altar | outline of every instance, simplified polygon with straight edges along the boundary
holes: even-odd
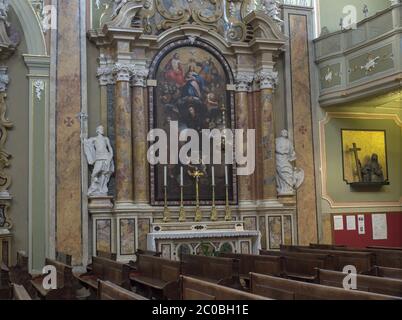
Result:
[[[216,222],[194,223],[190,222],[179,224],[172,223],[162,224],[158,223],[152,224],[152,232],[147,235],[147,244],[149,250],[161,252],[164,258],[175,260],[179,260],[181,254],[192,254],[213,255],[218,252],[253,254],[259,254],[259,249],[261,249],[261,236],[259,231],[253,230],[244,230],[244,221],[235,221],[231,222]]]

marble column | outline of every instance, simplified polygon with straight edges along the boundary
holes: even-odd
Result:
[[[108,134],[108,128],[107,105],[107,97],[108,85],[111,85],[115,83],[115,80],[113,76],[113,69],[114,68],[109,65],[100,63],[102,65],[98,68],[97,73],[97,79],[98,77],[101,92],[100,115],[100,124],[103,125],[106,131],[105,133]]]
[[[113,72],[115,76],[116,83],[115,94],[115,128],[116,132],[115,143],[116,185],[116,207],[133,204],[133,164],[132,131],[132,122],[131,99],[130,81],[132,70],[131,65],[121,64],[117,63],[113,68]]]
[[[276,84],[277,84],[278,74],[270,70],[262,70],[257,73],[256,78],[259,84],[260,92],[260,111],[259,113],[260,129],[261,156],[262,176],[259,181],[262,186],[262,201],[268,203],[273,202],[277,202],[276,177],[275,148],[275,133],[274,126],[273,103],[273,95]]]
[[[252,83],[254,78],[254,74],[245,72],[238,72],[236,78],[236,119],[237,129],[244,129],[244,144],[243,146],[244,154],[247,154],[247,131],[249,128],[249,101],[248,94],[250,90],[251,83]],[[248,203],[253,200],[252,189],[252,176],[238,176],[239,184],[238,182],[239,190],[239,201],[240,205]]]
[[[132,120],[133,152],[133,165],[134,169],[133,178],[134,182],[133,186],[134,190],[134,203],[137,205],[144,205],[149,204],[148,179],[147,145],[148,122],[146,102],[145,98],[146,90],[146,82],[148,74],[148,70],[144,68],[133,69],[132,86]]]

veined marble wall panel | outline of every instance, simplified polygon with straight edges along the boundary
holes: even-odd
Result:
[[[297,155],[297,166],[303,169],[305,173],[305,179],[303,185],[297,190],[297,208],[299,244],[304,245],[317,242],[317,214],[315,184],[315,164],[313,140],[314,142],[312,119],[311,91],[310,74],[310,50],[309,45],[310,41],[309,34],[308,16],[300,14],[289,14],[290,51],[291,75],[292,75],[291,86],[293,110],[293,127],[295,148]]]
[[[57,138],[56,143],[56,175],[57,179],[56,192],[56,249],[61,252],[73,255],[73,265],[80,265],[82,257],[82,232],[81,209],[81,143],[80,136],[81,132],[80,123],[76,116],[81,112],[81,70],[80,47],[81,43],[80,18],[80,1],[58,1],[58,6],[57,59],[57,66],[56,129]]]

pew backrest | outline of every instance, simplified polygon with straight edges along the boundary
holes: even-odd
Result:
[[[242,291],[222,286],[209,282],[184,276],[181,276],[180,282],[181,292],[181,299],[184,300],[251,300],[269,300],[267,298]]]
[[[162,280],[164,282],[173,282],[179,280],[180,272],[180,262],[149,255],[138,255],[137,270],[141,275],[156,279]]]
[[[92,273],[98,278],[102,280],[109,281],[125,288],[129,288],[129,275],[130,269],[128,265],[111,260],[105,258],[97,257],[93,257],[92,264]]]
[[[316,284],[308,283],[286,279],[251,273],[250,276],[250,292],[254,294],[265,296],[269,298],[273,298],[282,295],[290,300],[292,299],[297,300],[400,300],[400,298],[396,297],[360,291],[348,290]]]
[[[280,256],[258,255],[245,254],[225,253],[221,253],[220,256],[224,258],[228,258],[235,259],[239,260],[239,274],[248,277],[250,272],[265,274],[276,276],[281,276],[283,272],[282,271],[282,260]]]
[[[181,274],[187,276],[192,276],[210,280],[211,281],[220,282],[221,280],[239,277],[239,259],[225,258],[213,257],[190,255],[182,255],[181,266]]]
[[[356,275],[356,282],[357,290],[370,292],[394,296],[402,297],[402,281],[400,280],[377,277],[373,276],[363,275]],[[318,283],[322,285],[343,288],[343,282],[345,278],[345,274],[341,272],[327,270],[317,269],[317,277]]]
[[[72,287],[72,282],[73,278],[72,267],[61,262],[46,258],[45,260],[45,264],[47,265],[51,265],[55,267],[57,272],[57,284],[58,288],[68,287]]]

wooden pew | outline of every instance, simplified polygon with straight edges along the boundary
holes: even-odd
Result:
[[[239,260],[230,258],[211,257],[191,255],[182,255],[181,264],[181,274],[183,275],[218,284],[235,287],[241,287],[239,279]]]
[[[165,259],[158,257],[147,255],[139,255],[137,262],[137,272],[130,272],[130,279],[132,284],[136,287],[138,291],[143,291],[145,296],[149,298],[166,299],[178,299],[179,293],[180,262]]]
[[[364,275],[356,275],[356,280],[357,290],[370,292],[393,296],[402,297],[402,281],[400,280]],[[327,270],[317,269],[317,282],[322,285],[343,288],[343,281],[346,275],[341,272]]]
[[[386,250],[395,250],[402,251],[402,247],[393,247],[377,246],[368,246],[365,248],[369,249],[373,249]]]
[[[199,300],[203,301],[208,300],[219,300],[223,301],[228,300],[270,300],[270,299],[238,290],[222,286],[209,282],[185,276],[180,276],[181,300]]]
[[[36,291],[33,287],[31,282],[32,278],[31,274],[29,272],[28,257],[24,251],[18,251],[17,254],[17,260],[15,266],[10,267],[10,282],[19,285],[23,286],[28,292],[30,296],[35,297]]]
[[[368,272],[363,274],[370,275],[380,277],[390,278],[393,279],[397,279],[402,280],[402,269],[391,268],[376,266],[375,266]]]
[[[9,269],[0,259],[0,300],[5,300],[10,298],[10,294],[9,285],[10,281],[9,274]]]
[[[30,281],[32,285],[40,299],[51,300],[74,300],[75,298],[73,287],[73,276],[72,267],[57,261],[46,258],[45,265],[51,265],[55,267],[57,272],[57,289],[53,290],[48,290],[44,289],[43,284],[43,280],[47,275],[42,275],[34,278]]]
[[[309,253],[295,252],[284,252],[261,250],[261,255],[274,256],[281,256],[283,261],[283,266],[282,270],[283,276],[287,278],[292,279],[311,282],[315,281],[316,275],[316,268],[323,268],[334,269],[334,260],[332,255],[326,254]]]
[[[109,252],[97,250],[97,257],[99,257],[115,261],[117,261],[117,255],[118,254]]]
[[[397,268],[402,269],[402,250],[399,250],[399,248],[385,247],[370,246],[366,248],[345,247],[333,246],[329,246],[327,250],[337,250],[355,252],[364,252],[373,254],[372,266],[376,265],[391,268]],[[311,250],[318,245],[310,245]],[[301,248],[306,248],[305,246]]]
[[[12,290],[12,300],[32,300],[31,296],[30,296],[25,288],[21,285],[16,284],[12,284],[11,286]]]
[[[239,260],[239,274],[240,278],[245,279],[249,282],[249,276],[250,272],[275,276],[281,277],[283,272],[282,269],[282,260],[280,256],[269,256],[245,254],[221,253],[219,257],[235,259]]]
[[[69,266],[72,266],[72,256],[68,254],[66,254],[62,252],[56,252],[56,261],[60,262]]]
[[[349,290],[309,283],[274,277],[252,273],[250,276],[250,292],[259,295],[278,300],[402,300],[397,297],[359,291]]]
[[[76,277],[81,284],[85,287],[90,290],[94,293],[96,293],[98,289],[98,280],[110,281],[111,282],[126,289],[130,289],[129,276],[129,267],[125,264],[120,263],[115,261],[104,258],[98,257],[92,257],[92,270],[84,274],[76,275]]]
[[[309,247],[297,246],[285,246],[281,245],[281,252],[296,252],[326,254],[332,255],[334,258],[334,271],[343,271],[344,267],[350,265],[355,266],[358,272],[359,273],[368,272],[375,264],[375,256],[372,252],[349,251],[345,249],[339,250],[338,249],[334,250],[314,249]],[[325,269],[331,269],[330,267]]]
[[[105,281],[99,280],[98,283],[98,290],[97,292],[98,296],[98,300],[148,300],[148,299],[133,292],[125,289],[114,284],[109,281]]]

